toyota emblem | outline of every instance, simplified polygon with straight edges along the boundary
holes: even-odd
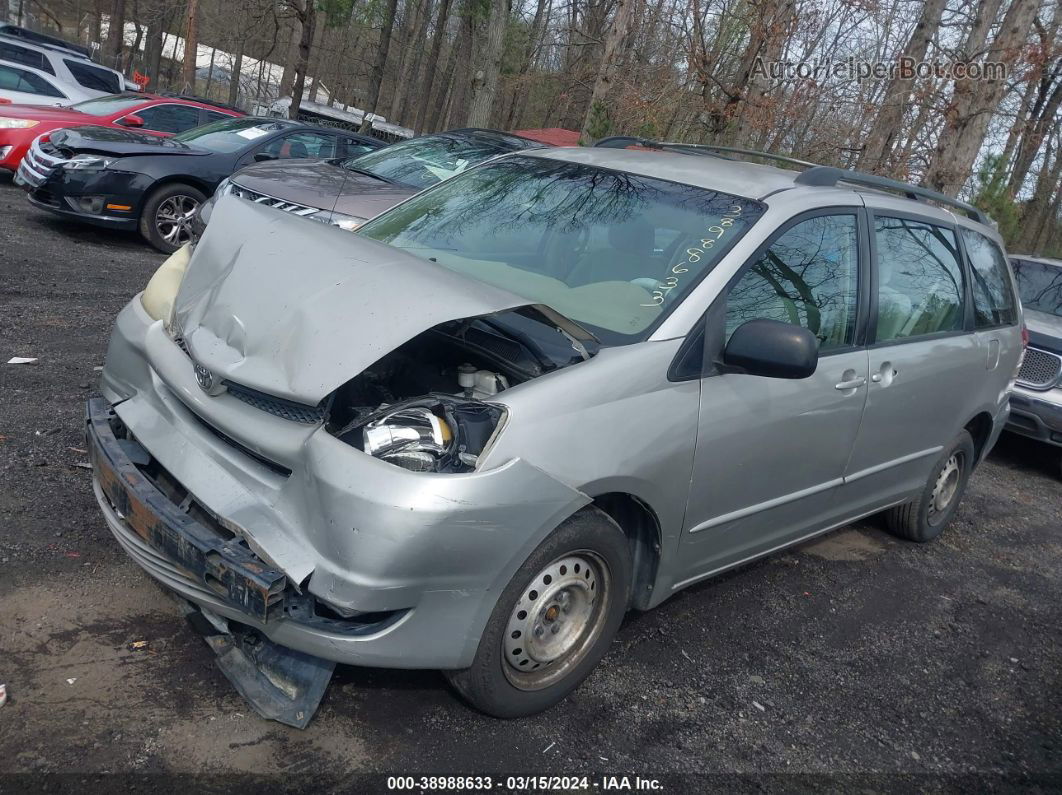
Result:
[[[197,382],[202,389],[209,394],[213,392],[215,385],[215,377],[212,372],[200,364],[194,364],[194,370]]]

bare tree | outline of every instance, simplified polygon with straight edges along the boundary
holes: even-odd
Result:
[[[384,70],[387,60],[397,8],[397,0],[386,0],[386,4],[379,41],[372,69],[370,81],[368,99],[363,120],[360,126],[360,132],[367,133],[371,128],[372,121],[370,115],[376,113],[379,104],[381,88],[384,77]]]
[[[591,139],[590,127],[595,108],[602,105],[612,87],[622,55],[622,51],[627,44],[631,33],[636,7],[636,0],[617,0],[615,14],[606,34],[603,53],[581,128],[581,138],[588,143]]]

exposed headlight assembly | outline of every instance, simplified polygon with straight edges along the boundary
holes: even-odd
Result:
[[[101,170],[117,160],[117,158],[109,158],[97,155],[87,154],[79,154],[62,164],[62,167],[69,170]]]
[[[339,227],[347,231],[353,231],[357,229],[366,222],[367,219],[326,210],[324,210],[305,216],[309,218],[324,223]]]
[[[167,258],[151,277],[141,296],[141,302],[146,313],[154,320],[165,319],[168,324],[173,308],[173,303],[186,272],[191,255],[191,244],[185,244]]]
[[[488,446],[505,415],[504,408],[495,405],[443,395],[432,396],[385,407],[357,419],[335,434],[339,439],[379,459],[412,471],[445,473],[466,472],[475,469],[479,457]]]

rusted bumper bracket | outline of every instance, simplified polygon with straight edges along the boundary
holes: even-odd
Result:
[[[134,463],[133,456],[147,462],[146,451],[130,439],[119,438],[115,432],[115,424],[120,423],[109,404],[100,397],[88,400],[86,412],[86,439],[95,475],[104,494],[129,528],[191,579],[260,622],[266,622],[283,614],[287,580],[282,572],[267,565],[236,538],[228,538],[197,521],[168,498]]]

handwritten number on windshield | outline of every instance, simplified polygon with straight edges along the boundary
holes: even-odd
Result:
[[[679,286],[680,275],[689,272],[690,267],[699,263],[709,250],[713,248],[726,232],[742,214],[742,207],[736,204],[723,214],[719,223],[708,227],[706,236],[699,241],[699,246],[688,248],[684,259],[670,268],[670,274],[663,280],[658,282],[652,293],[650,302],[640,305],[644,307],[658,307],[663,304],[667,295]]]

